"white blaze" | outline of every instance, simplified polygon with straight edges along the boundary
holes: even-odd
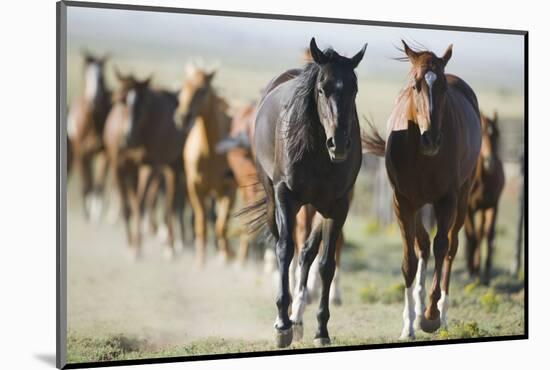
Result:
[[[127,94],[126,99],[126,104],[128,109],[129,115],[128,123],[127,128],[126,134],[130,134],[132,127],[132,116],[133,106],[135,103],[136,98],[136,94],[135,90],[131,89]]]
[[[85,99],[88,101],[92,101],[96,95],[98,91],[99,86],[100,70],[99,66],[95,64],[91,64],[87,66],[85,74]]]
[[[433,84],[436,80],[437,79],[437,75],[433,72],[432,71],[428,71],[425,75],[425,79],[428,86],[429,98],[429,105],[430,115],[432,112],[433,107],[432,88]]]

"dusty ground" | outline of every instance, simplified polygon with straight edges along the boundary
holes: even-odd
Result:
[[[68,298],[69,362],[162,356],[190,355],[275,349],[272,343],[275,311],[273,277],[264,274],[259,263],[250,263],[244,268],[235,265],[223,266],[216,257],[214,247],[210,245],[208,264],[202,272],[194,269],[191,244],[178,245],[177,257],[171,261],[164,259],[160,242],[153,235],[146,238],[142,258],[136,262],[129,258],[122,225],[90,224],[84,221],[74,195],[69,198],[68,229]],[[402,307],[401,246],[396,227],[383,229],[354,214],[346,224],[346,244],[342,267],[343,306],[331,308],[329,329],[335,346],[395,341],[400,333]],[[524,329],[523,302],[523,282],[507,274],[513,247],[515,210],[514,196],[507,194],[503,204],[503,215],[499,224],[495,274],[491,287],[484,287],[470,281],[464,272],[464,262],[460,253],[455,267],[451,289],[450,328],[430,335],[419,332],[417,340],[522,334]],[[302,343],[293,344],[293,348],[313,346],[316,304],[308,307],[304,320],[305,336]]]

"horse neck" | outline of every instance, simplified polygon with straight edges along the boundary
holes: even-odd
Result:
[[[202,122],[196,122],[203,125],[203,130],[205,134],[208,147],[214,147],[225,135],[228,128],[225,121],[227,117],[225,114],[225,103],[213,92],[209,97],[203,106],[203,107],[199,113],[198,117],[200,117]]]

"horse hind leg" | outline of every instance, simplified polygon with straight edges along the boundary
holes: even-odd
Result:
[[[431,333],[437,330],[441,325],[441,311],[444,311],[445,316],[448,299],[445,288],[441,289],[441,283],[443,272],[443,264],[448,264],[447,258],[450,247],[455,247],[455,239],[450,231],[457,218],[457,199],[455,195],[449,195],[434,204],[437,221],[437,232],[434,241],[433,249],[435,262],[434,274],[431,288],[429,296],[429,303],[420,321],[420,327],[424,332]],[[461,228],[464,219],[466,203],[463,201],[463,214],[460,223]]]
[[[334,277],[331,286],[329,295],[331,303],[338,306],[342,304],[342,297],[340,285],[340,267],[341,253],[344,243],[344,235],[342,231],[337,240],[336,245],[336,257],[335,255],[336,263],[336,267]]]
[[[278,264],[278,293],[276,301],[278,314],[275,322],[276,336],[276,343],[277,347],[282,348],[287,347],[291,344],[293,337],[292,323],[289,317],[290,296],[289,277],[289,269],[294,253],[294,247],[293,232],[296,219],[297,207],[293,199],[291,192],[284,183],[279,183],[275,190],[276,218],[278,234],[276,246],[276,253]]]
[[[234,188],[230,192],[218,198],[216,203],[217,213],[215,227],[216,236],[219,252],[224,263],[228,262],[234,258],[234,254],[229,243],[227,236],[227,230],[229,217],[232,206],[234,202],[235,194]]]

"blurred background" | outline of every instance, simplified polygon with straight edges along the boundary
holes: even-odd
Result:
[[[445,70],[466,80],[476,93],[482,111],[490,116],[498,110],[501,135],[501,156],[505,165],[506,183],[497,224],[497,239],[494,265],[497,277],[489,288],[468,279],[461,250],[454,270],[457,274],[450,314],[453,319],[451,329],[421,339],[517,334],[523,332],[523,277],[511,277],[508,273],[514,256],[518,205],[522,181],[519,158],[523,152],[524,130],[524,37],[513,35],[338,24],[68,7],[67,19],[68,105],[83,89],[83,48],[99,56],[108,53],[112,56],[105,69],[107,86],[113,90],[117,85],[113,66],[141,77],[153,76],[153,85],[177,91],[185,78],[184,67],[191,60],[199,60],[218,69],[213,85],[234,108],[259,98],[259,91],[275,76],[287,69],[301,66],[303,53],[313,35],[321,48],[332,47],[341,54],[351,57],[368,41],[366,56],[356,70],[359,81],[357,104],[360,117],[368,117],[384,134],[386,122],[398,92],[407,82],[408,63],[393,60],[400,55],[401,39],[441,55],[449,44],[453,43],[453,56]],[[125,243],[122,225],[90,225],[82,218],[75,180],[70,181],[68,191],[68,295],[69,359],[75,361],[229,352],[271,349],[272,323],[275,316],[274,291],[270,278],[262,275],[260,266],[222,268],[212,263],[202,272],[190,271],[192,246],[181,246],[181,256],[172,262],[162,260],[154,239],[146,241],[145,259],[136,263],[129,262],[124,255]],[[339,345],[395,341],[400,331],[402,305],[401,240],[391,212],[389,187],[381,160],[366,156],[357,184],[351,212],[345,227],[346,241],[342,263],[343,306],[334,308],[329,327]],[[315,307],[308,307],[305,347],[313,335]]]

